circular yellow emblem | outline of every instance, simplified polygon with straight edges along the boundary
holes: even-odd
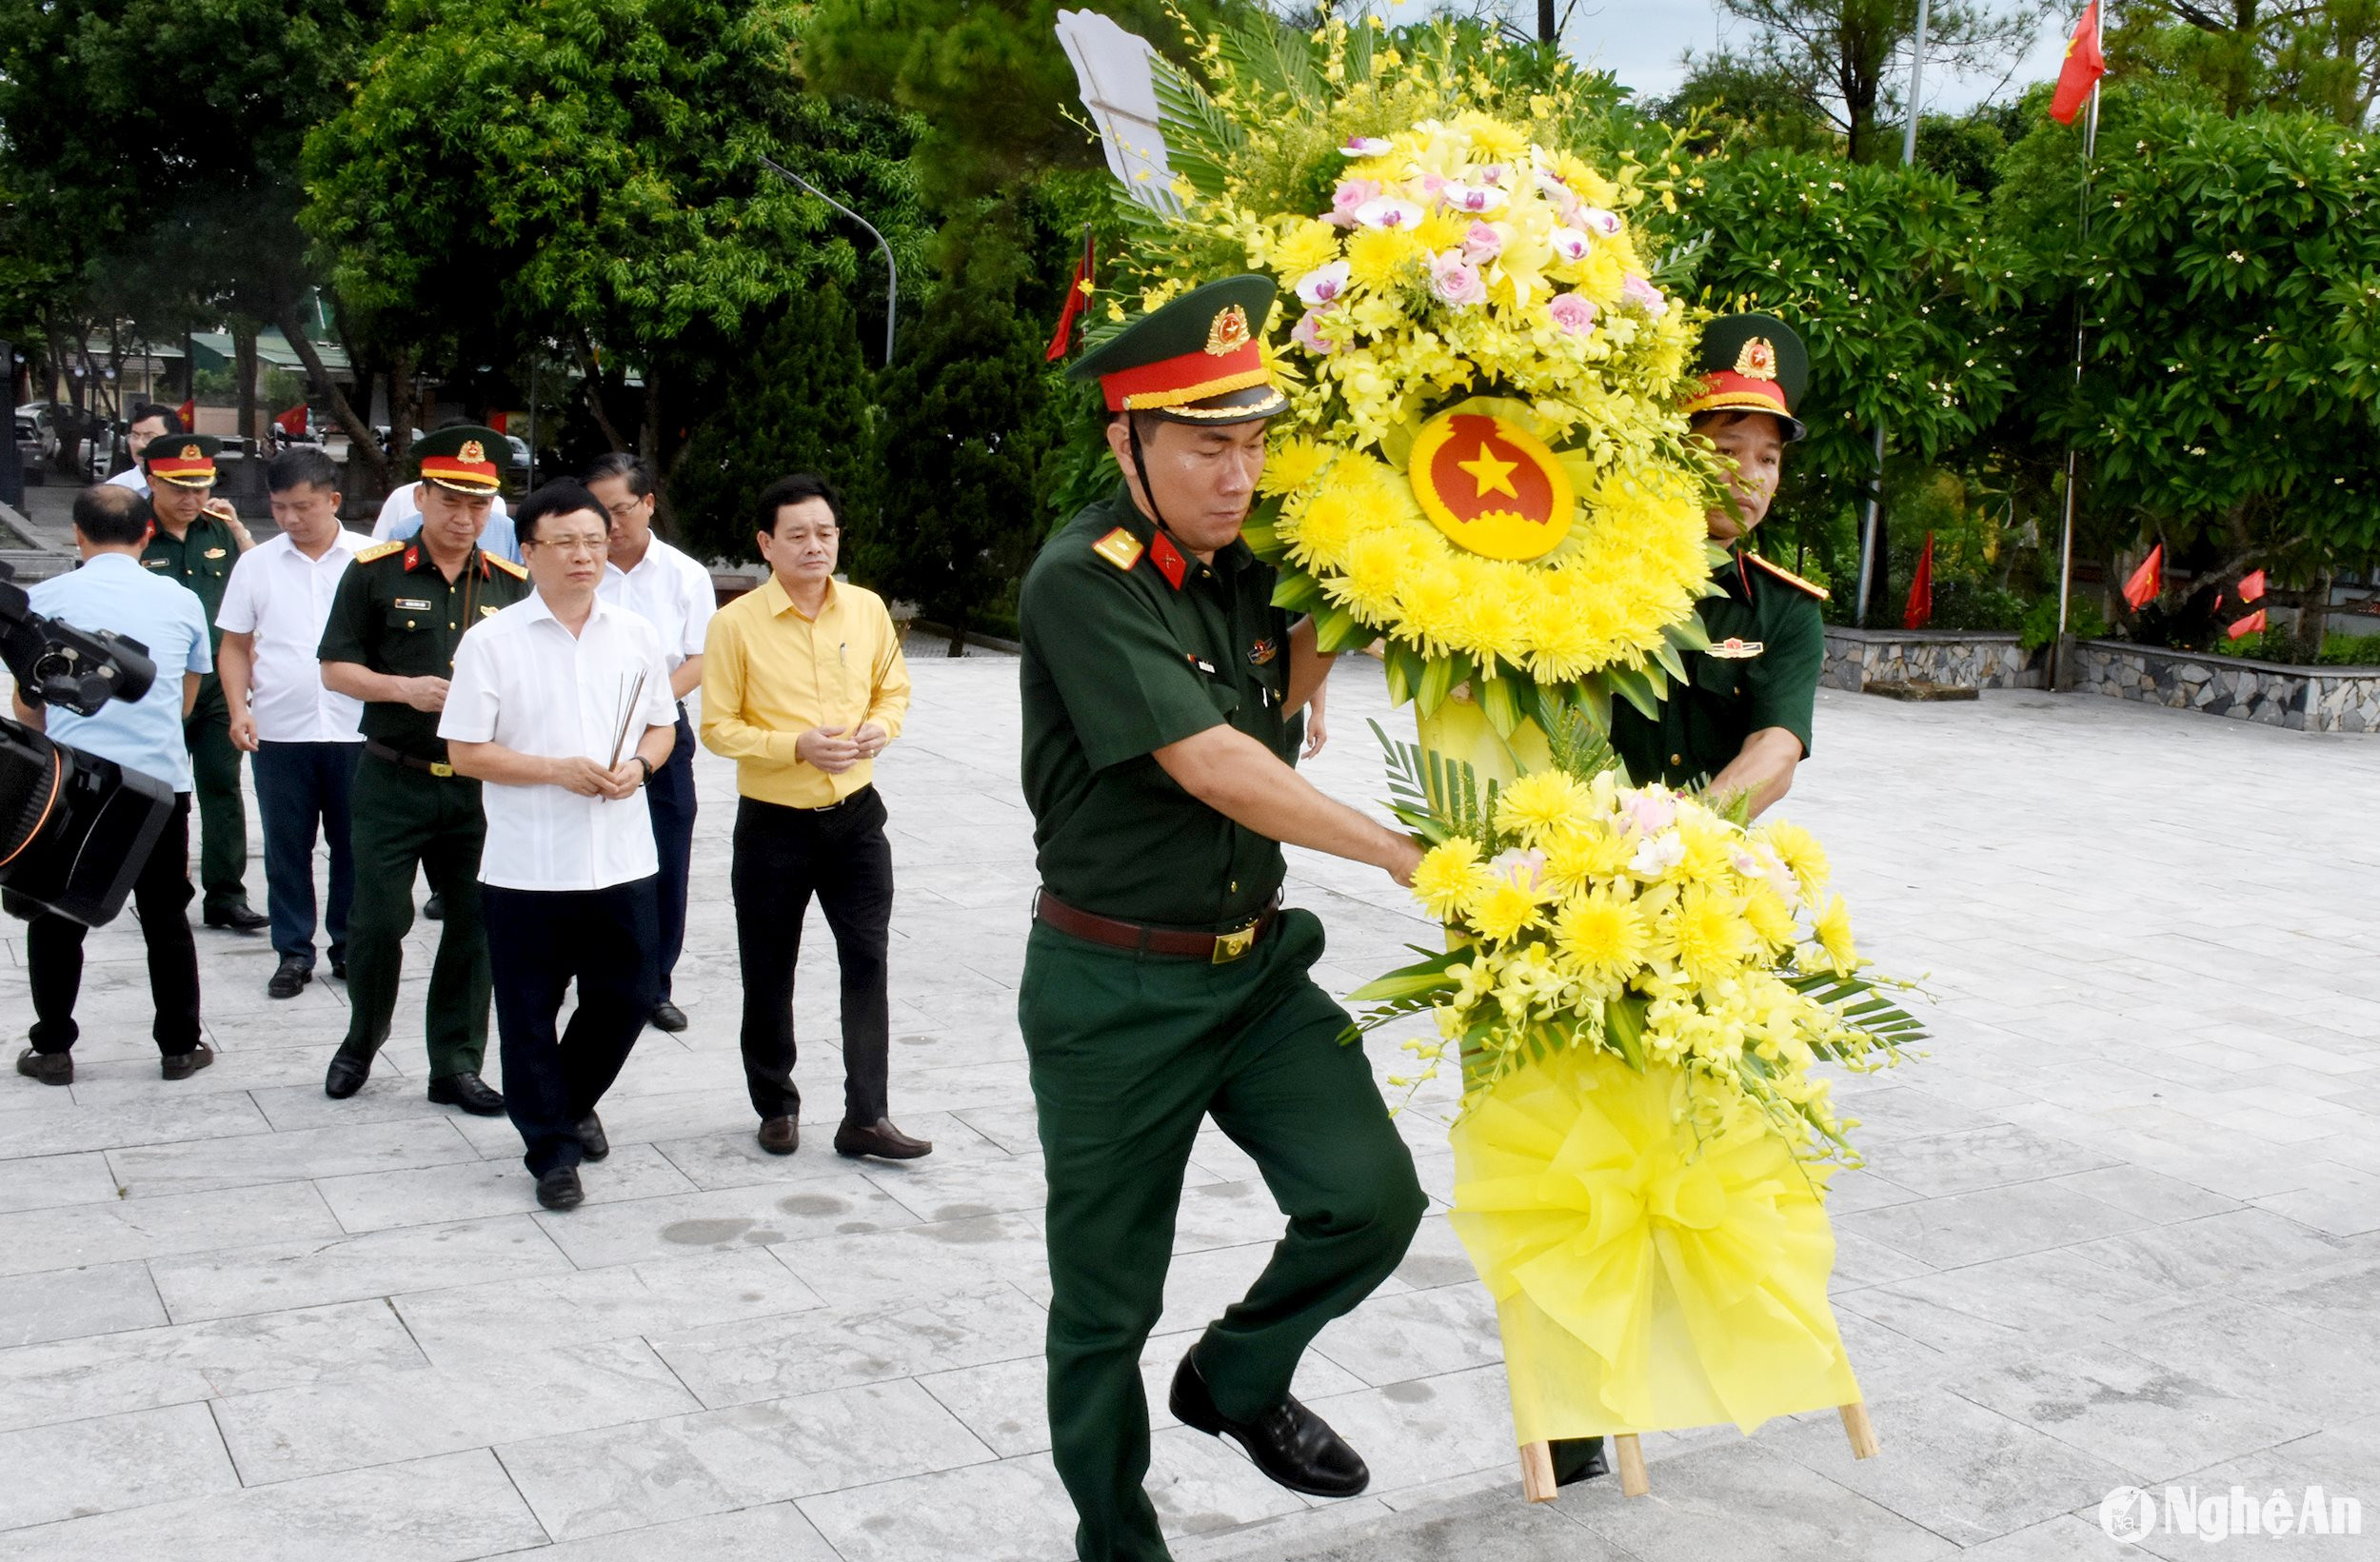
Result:
[[[1462,548],[1488,558],[1517,562],[1537,559],[1554,550],[1569,534],[1577,509],[1571,481],[1558,457],[1535,435],[1505,418],[1481,412],[1454,412],[1431,420],[1414,439],[1406,472],[1420,508],[1440,532]]]
[[[458,453],[458,459],[464,463],[478,464],[486,461],[486,452],[481,443],[475,440],[465,442]]]

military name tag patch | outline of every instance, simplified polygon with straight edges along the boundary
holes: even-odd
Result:
[[[169,562],[161,558],[153,558],[141,561],[145,566],[153,569],[162,570],[169,567]]]
[[[1125,528],[1119,526],[1094,544],[1094,551],[1121,570],[1129,571],[1136,565],[1143,552],[1143,545]]]
[[[1279,652],[1278,643],[1269,638],[1258,641],[1249,650],[1248,659],[1252,664],[1260,666],[1268,664],[1277,659]]]
[[[1727,660],[1746,660],[1755,658],[1764,653],[1764,643],[1759,642],[1748,642],[1736,637],[1732,637],[1710,646],[1706,654],[1716,659]]]
[[[427,599],[399,598],[394,600],[394,605],[401,610],[426,612],[431,610],[432,604]]]
[[[203,557],[209,560],[219,559],[226,556],[227,550],[222,547],[205,549]]]

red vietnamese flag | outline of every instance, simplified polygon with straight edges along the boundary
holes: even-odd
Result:
[[[176,411],[185,432],[194,432],[194,424],[197,405],[194,396],[180,405]]]
[[[1068,287],[1066,299],[1045,356],[1045,361],[1055,363],[1062,360],[1070,349],[1078,318],[1087,303],[1094,287],[1095,253],[1091,233],[1086,227],[1082,253]]]
[[[1933,608],[1933,570],[1934,535],[1929,530],[1916,564],[1905,608],[1904,624],[1906,629],[1914,630],[1924,628],[1930,621]]]
[[[2071,125],[2106,69],[2099,33],[2099,0],[2092,0],[2069,42],[2050,109],[2051,118],[2063,125]]]
[[[2228,638],[2236,641],[2248,635],[2264,631],[2267,626],[2267,610],[2260,609],[2230,625],[2227,631]]]
[[[2267,585],[2266,572],[2260,569],[2241,579],[2238,585],[2239,596],[2243,602],[2255,602],[2264,595]]]
[[[507,411],[496,411],[491,415],[488,425],[501,435],[508,434],[508,426],[509,415]]]
[[[276,416],[273,421],[282,431],[292,438],[302,438],[307,430],[307,407],[303,402]]]
[[[2161,593],[2161,573],[2162,543],[2153,546],[2150,555],[2127,581],[2122,593],[2125,601],[2133,611],[2138,612]]]

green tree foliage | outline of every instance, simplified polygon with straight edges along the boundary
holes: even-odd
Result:
[[[2380,82],[2380,0],[2234,0],[2211,5],[2198,0],[2129,0],[2116,9],[2106,38],[2112,71],[2119,80],[2161,80],[2205,106],[2233,116],[2256,107],[2275,107],[2320,114],[2350,128],[2368,120]]]
[[[2032,229],[2044,314],[2070,322],[2076,292],[2085,300],[2087,361],[2078,391],[2044,396],[2052,435],[2073,438],[2086,462],[2096,543],[2109,552],[2151,532],[2216,571],[2261,564],[2302,584],[2321,586],[2334,571],[2380,564],[2380,471],[2370,455],[2380,422],[2380,376],[2372,367],[2380,342],[2380,158],[2359,135],[2315,116],[2264,112],[2230,119],[2210,110],[2110,101],[2087,240],[2077,234],[2076,164],[2030,145],[2027,182],[2002,190],[2002,218]]]
[[[1816,104],[1804,77],[1722,49],[1709,54],[1688,54],[1686,76],[1671,96],[1650,107],[1656,117],[1676,125],[1697,124],[1696,150],[1710,154],[1725,148],[1771,148],[1818,153],[1838,152],[1842,139],[1824,111]]]
[[[858,561],[879,535],[880,453],[872,405],[873,380],[863,357],[859,318],[840,285],[823,278],[788,300],[761,334],[732,356],[732,369],[719,387],[718,409],[694,432],[672,484],[683,544],[702,558],[745,559],[754,556],[752,501],[770,481],[789,473],[808,470],[829,478],[843,493],[849,535],[845,561],[873,580]]]
[[[484,350],[550,340],[574,356],[591,388],[589,409],[613,445],[636,445],[665,466],[715,405],[699,387],[721,350],[740,350],[749,324],[822,276],[880,295],[883,271],[872,244],[819,200],[768,174],[760,159],[774,158],[868,216],[913,267],[922,240],[907,156],[913,127],[896,111],[830,102],[804,91],[796,65],[796,29],[806,8],[783,0],[397,0],[348,106],[307,139],[308,222],[357,312],[418,331],[436,320],[472,322],[471,346]],[[633,365],[643,382],[641,416],[615,415],[623,371]]]
[[[1805,154],[1772,151],[1701,164],[1704,188],[1680,219],[1711,238],[1696,279],[1714,309],[1763,308],[1794,323],[1809,346],[1813,369],[1802,413],[1811,434],[1793,455],[1779,506],[1781,539],[1825,549],[1840,569],[1842,528],[1874,475],[1873,434],[1880,420],[1902,462],[1924,467],[1957,450],[1990,424],[2013,387],[1996,317],[2009,299],[2010,280],[1984,238],[1982,203],[1940,175],[1921,169],[1853,165]]]
[[[1045,465],[1059,440],[1051,377],[1043,361],[1043,327],[994,297],[953,286],[940,291],[883,382],[885,476],[882,531],[868,543],[865,561],[890,594],[918,602],[926,616],[962,631],[974,625],[1012,589],[1042,531],[1041,510]]]

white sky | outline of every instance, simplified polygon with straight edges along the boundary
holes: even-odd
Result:
[[[1728,41],[1728,28],[1735,28],[1738,43],[1748,36],[1743,24],[1724,15],[1711,0],[1579,0],[1567,33],[1573,59],[1608,68],[1643,97],[1665,97],[1681,80],[1680,57],[1688,49],[1707,53]],[[2062,58],[2064,44],[2081,11],[2083,0],[2073,0],[2072,7],[2043,23],[2031,49],[2000,95],[2013,96],[2031,82],[2053,79]],[[1954,112],[1969,109],[1998,88],[1998,77],[1949,77],[1930,64],[1922,89],[1927,111]]]

